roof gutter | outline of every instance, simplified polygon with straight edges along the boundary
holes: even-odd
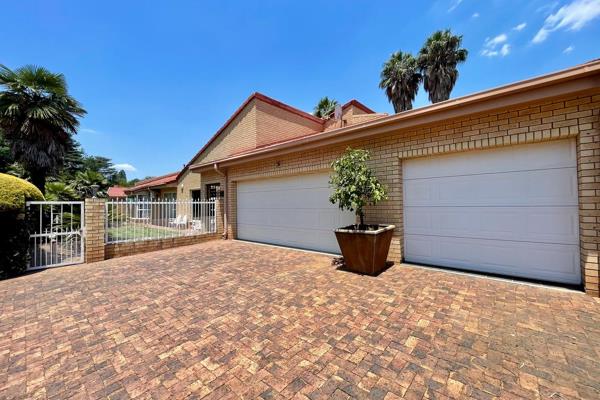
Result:
[[[436,122],[443,120],[504,108],[523,103],[541,100],[578,92],[600,89],[600,60],[585,65],[541,77],[515,83],[498,88],[404,112],[351,126],[318,133],[265,147],[246,153],[207,163],[196,164],[188,167],[192,170],[208,169],[216,161],[222,166],[230,166],[262,158],[290,153],[390,132]]]

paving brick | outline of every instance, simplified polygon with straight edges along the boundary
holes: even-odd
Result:
[[[0,398],[215,398],[299,398],[447,399],[470,398],[599,398],[600,300],[580,293],[397,264],[377,277],[360,276],[334,269],[329,256],[234,241],[213,241],[194,245],[76,266],[51,269],[0,282]]]

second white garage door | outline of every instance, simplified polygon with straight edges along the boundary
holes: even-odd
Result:
[[[340,211],[336,205],[331,204],[328,200],[331,190],[328,184],[329,174],[323,173],[241,182],[237,183],[237,237],[241,239],[334,253],[340,252],[333,230],[354,223],[355,218],[353,213]]]
[[[558,141],[546,143],[409,160],[403,161],[403,177],[405,241],[405,257],[407,261],[567,283],[579,284],[581,280],[579,259],[577,174],[575,144],[571,141]]]

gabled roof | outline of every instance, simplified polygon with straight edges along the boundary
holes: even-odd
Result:
[[[114,186],[113,186],[108,188],[107,193],[108,197],[113,198],[124,197],[126,196],[125,189],[128,189],[124,187]]]
[[[300,148],[304,149],[321,146],[327,143],[337,143],[357,138],[362,138],[395,130],[416,126],[441,120],[505,107],[517,104],[588,90],[600,89],[600,58],[563,70],[509,84],[418,108],[379,118],[358,124],[316,133],[268,145],[207,163],[192,164],[191,169],[201,169],[213,164],[232,164],[288,152],[296,151]]]
[[[343,109],[347,108],[352,105],[364,111],[369,114],[372,114],[376,112],[369,108],[367,106],[355,99],[352,99],[343,105],[342,108]]]
[[[165,185],[176,182],[179,171],[164,175],[147,179],[140,181],[133,187],[125,188],[125,192],[128,193],[151,188]]]
[[[179,173],[178,178],[187,168],[197,158],[207,149],[234,120],[246,107],[252,100],[256,99],[292,113],[304,118],[322,125],[324,124],[324,120],[304,111],[281,102],[258,92],[254,92],[245,100],[210,139],[206,143],[192,158],[183,168]]]

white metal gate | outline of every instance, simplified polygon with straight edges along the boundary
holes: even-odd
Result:
[[[27,203],[29,213],[27,217],[31,219],[33,231],[30,235],[30,264],[28,270],[32,270],[80,263],[84,263],[84,225],[84,201],[32,201]]]

